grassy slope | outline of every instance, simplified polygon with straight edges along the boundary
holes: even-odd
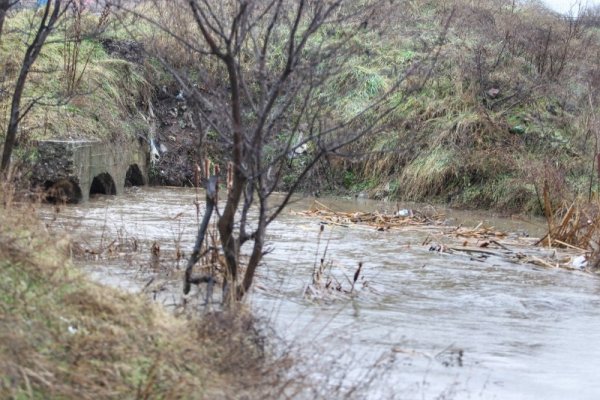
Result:
[[[81,24],[82,36],[75,79],[78,83],[72,91],[68,94],[65,61],[71,54],[64,38],[73,39],[76,35],[73,20],[69,20],[50,36],[29,76],[22,105],[24,109],[33,99],[38,103],[21,121],[19,141],[23,145],[35,140],[52,137],[69,138],[89,138],[107,140],[114,140],[125,137],[131,137],[147,131],[147,124],[137,108],[142,108],[150,92],[150,87],[145,78],[143,66],[109,56],[100,42],[96,32],[99,16],[85,14]],[[40,17],[28,10],[15,13],[6,21],[0,49],[0,68],[3,85],[9,89],[16,79],[26,47],[27,35]],[[10,95],[0,96],[0,133],[5,131],[10,109]],[[101,35],[112,36],[109,30]]]
[[[359,154],[365,146],[371,150],[358,162],[337,164],[337,181],[351,192],[368,191],[373,197],[410,200],[436,200],[460,206],[485,207],[515,211],[539,211],[537,194],[544,181],[548,181],[556,200],[589,193],[589,166],[594,156],[590,136],[590,116],[595,110],[587,104],[588,94],[594,94],[598,84],[589,78],[597,70],[596,53],[598,30],[592,27],[580,27],[581,33],[570,38],[570,27],[542,9],[531,7],[510,9],[510,2],[484,1],[477,4],[456,0],[452,2],[414,1],[406,3],[409,17],[403,19],[394,33],[376,40],[364,36],[365,56],[357,56],[349,66],[347,86],[336,87],[336,92],[345,94],[337,101],[341,110],[357,108],[367,99],[383,91],[392,78],[391,70],[406,68],[413,61],[423,59],[432,52],[426,43],[432,44],[454,5],[458,5],[440,50],[440,56],[431,77],[421,89],[397,96],[400,106],[390,118],[385,132],[365,138],[357,147]],[[562,48],[567,50],[566,64],[561,72],[538,68],[540,58],[553,63],[562,56]],[[421,81],[422,73],[407,77],[405,88]],[[547,54],[542,52],[549,27],[553,31]],[[491,89],[500,89],[494,98],[486,93]],[[530,38],[538,35],[539,44]]]
[[[2,280],[0,350],[4,374],[1,389],[5,397],[73,397],[80,393],[87,397],[97,394],[104,397],[111,393],[134,393],[146,384],[157,386],[174,371],[158,371],[163,376],[153,385],[151,370],[161,358],[168,356],[165,346],[169,346],[168,333],[169,328],[161,314],[136,298],[89,284],[68,267],[63,242],[61,251],[55,248],[48,237],[34,233],[39,227],[21,226],[16,232],[2,228],[1,237]],[[3,210],[3,227],[9,226],[11,222]]]

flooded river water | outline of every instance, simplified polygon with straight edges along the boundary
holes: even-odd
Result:
[[[319,221],[285,212],[269,229],[268,242],[270,251],[260,269],[256,287],[249,300],[256,313],[266,316],[277,334],[307,353],[314,361],[321,357],[326,371],[342,380],[367,376],[374,363],[379,363],[378,375],[369,392],[370,398],[547,399],[600,399],[600,279],[585,273],[542,268],[492,259],[483,262],[475,258],[432,252],[422,243],[427,235],[425,231],[392,231],[380,232],[362,227],[327,226],[318,243]],[[52,229],[64,228],[90,249],[116,242],[134,247],[141,256],[90,257],[81,265],[98,281],[137,292],[158,273],[149,260],[150,247],[156,242],[161,248],[160,270],[162,274],[173,272],[173,281],[162,286],[158,299],[168,305],[180,302],[181,283],[175,270],[185,264],[174,256],[178,247],[187,254],[192,249],[197,227],[194,190],[188,189],[142,188],[117,197],[98,197],[85,204],[63,208],[56,215],[50,206],[41,210]],[[355,295],[328,302],[309,301],[302,296],[306,285],[310,283],[315,260],[322,257],[327,246],[326,257],[342,284],[348,286],[344,276],[351,277],[359,261],[363,263],[361,286]],[[449,212],[453,224],[476,224],[481,221],[512,231],[527,231],[534,235],[541,233],[540,222],[523,222],[490,218],[484,214]],[[396,205],[365,201],[320,199],[324,204],[337,209],[355,210],[392,209]],[[302,210],[311,206],[311,200],[305,199],[292,204],[291,209]]]

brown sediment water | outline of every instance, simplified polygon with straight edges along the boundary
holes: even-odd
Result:
[[[366,397],[429,398],[515,399],[599,399],[600,392],[600,280],[588,274],[510,262],[500,257],[489,257],[485,261],[471,256],[432,252],[422,244],[429,233],[417,230],[393,230],[381,232],[366,227],[326,225],[319,242],[317,238],[320,227],[318,220],[284,212],[268,229],[268,253],[260,269],[256,287],[249,299],[255,311],[268,317],[277,334],[314,357],[336,360],[337,371],[329,369],[324,372],[349,380],[360,379],[387,353],[384,374],[375,379]],[[78,263],[98,281],[132,291],[150,287],[159,274],[162,284],[154,288],[154,297],[168,306],[181,302],[180,270],[186,262],[175,258],[177,246],[185,253],[191,252],[197,227],[194,189],[141,188],[117,197],[101,196],[81,205],[63,207],[57,215],[51,207],[42,208],[42,216],[53,229],[64,229],[89,249],[111,246],[111,254],[89,255]],[[302,294],[310,281],[314,266],[324,256],[338,281],[348,289],[358,262],[364,264],[353,296],[342,296],[334,301],[309,301]],[[501,230],[539,236],[545,228],[542,221],[523,218],[500,218],[489,213],[437,210],[446,214],[452,225],[474,226],[481,222]],[[397,204],[353,199],[318,199],[322,204],[341,211],[394,211]],[[292,203],[290,210],[303,210],[311,207],[312,199],[305,198]],[[150,250],[154,242],[160,246],[159,260],[153,263]],[[426,208],[422,204],[401,207]]]

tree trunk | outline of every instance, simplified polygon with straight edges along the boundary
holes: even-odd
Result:
[[[209,282],[210,277],[194,277],[192,274],[193,266],[199,261],[200,253],[212,214],[214,209],[217,196],[217,176],[211,176],[207,182],[206,193],[206,208],[203,219],[198,232],[194,248],[186,267],[183,294],[188,294],[191,288],[191,285],[195,283]]]
[[[10,4],[9,5],[9,0],[0,0],[0,43],[2,37],[3,27],[7,11],[8,11]]]
[[[12,6],[14,6],[17,2],[17,0],[0,0],[0,43],[2,37],[4,21],[5,21],[6,15]]]
[[[239,258],[239,240],[233,235],[236,213],[239,207],[240,200],[247,180],[242,170],[242,163],[244,155],[244,148],[242,128],[241,109],[241,103],[239,85],[234,58],[229,54],[223,58],[227,67],[231,90],[231,106],[233,137],[233,182],[231,190],[229,190],[226,204],[223,213],[218,222],[218,228],[222,246],[226,260],[228,272],[224,283],[224,287],[225,293],[230,286],[235,290],[236,286]]]
[[[241,300],[251,287],[256,269],[262,259],[265,235],[267,226],[267,199],[263,192],[261,193],[260,200],[260,205],[258,226],[255,233],[253,250],[249,260],[242,284],[237,291],[238,300]]]
[[[44,44],[48,36],[54,27],[59,17],[61,8],[61,0],[54,0],[54,2],[50,1],[46,4],[42,19],[32,43],[27,48],[15,86],[12,98],[10,117],[6,133],[2,158],[0,165],[0,173],[5,174],[10,166],[10,160],[15,143],[19,124],[22,117],[20,106],[23,93],[26,81],[31,68],[39,55]],[[50,14],[51,4],[54,3],[51,16]]]

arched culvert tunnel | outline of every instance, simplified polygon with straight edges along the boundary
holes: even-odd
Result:
[[[125,181],[124,183],[125,187],[138,186],[144,186],[144,180],[142,172],[137,164],[133,164],[129,166],[129,167],[126,173]]]
[[[56,181],[48,181],[44,182],[44,200],[51,203],[79,203],[82,199],[82,193],[78,184],[68,179],[60,179]]]
[[[115,183],[113,179],[109,173],[103,173],[96,176],[93,180],[91,185],[89,194],[91,195],[95,194],[116,195],[116,188]]]

